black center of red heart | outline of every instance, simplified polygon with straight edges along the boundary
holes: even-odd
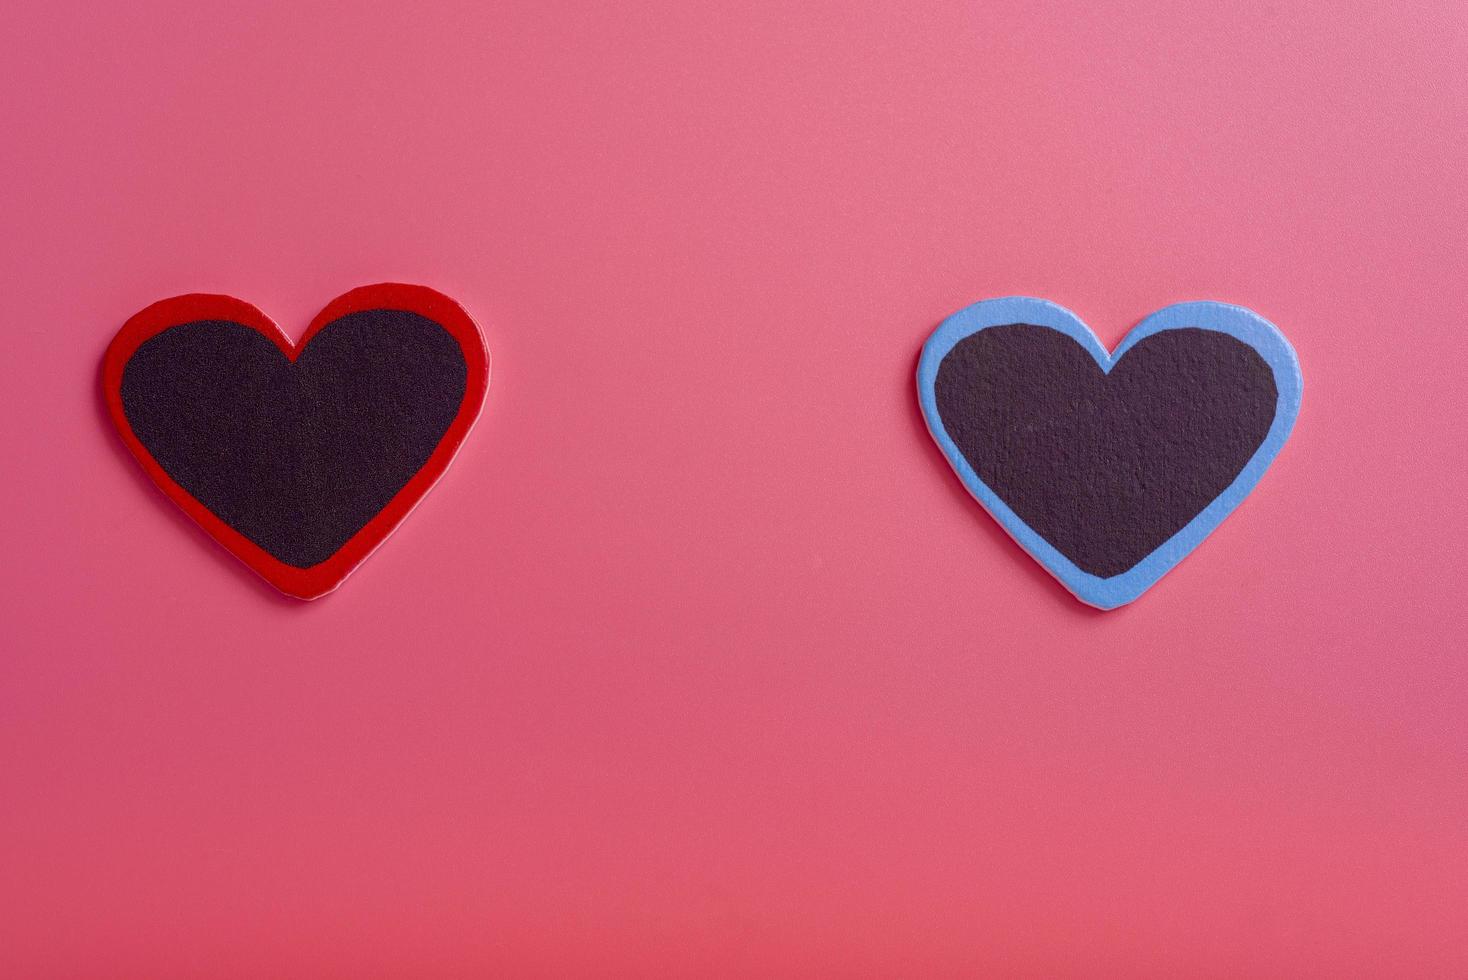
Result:
[[[139,345],[124,367],[120,400],[132,431],[168,476],[227,524],[284,564],[306,569],[327,559],[378,514],[428,460],[458,412],[465,394],[467,370],[461,346],[443,326],[416,313],[394,310],[370,310],[346,315],[322,327],[292,362],[272,340],[248,326],[225,320],[195,321],[166,329]]]

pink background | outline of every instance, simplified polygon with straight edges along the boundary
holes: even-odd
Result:
[[[0,963],[6,976],[923,976],[968,975],[1462,976],[1468,973],[1468,680],[1464,667],[1465,243],[1468,10],[1460,3],[686,3],[304,4],[26,2],[2,14],[4,354],[0,702]],[[340,592],[309,606],[282,599],[194,528],[140,476],[98,407],[99,355],[124,318],[180,291],[224,291],[257,303],[294,335],[340,291],[384,278],[424,282],[458,297],[483,323],[496,363],[486,413],[442,485]],[[1299,350],[1307,385],[1296,433],[1254,495],[1190,558],[1133,606],[1105,615],[1079,605],[969,500],[921,425],[911,380],[920,343],[948,312],[1007,293],[1047,297],[1075,309],[1109,346],[1152,309],[1186,298],[1237,301],[1276,321]]]

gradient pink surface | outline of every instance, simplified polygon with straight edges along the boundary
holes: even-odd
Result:
[[[1465,674],[1465,254],[1468,9],[1459,3],[811,3],[93,5],[25,0],[2,13],[4,332],[0,713],[0,974],[31,977],[476,976],[1462,976],[1468,973],[1468,678]],[[222,291],[256,303],[296,337],[319,307],[351,286],[387,279],[422,282],[458,297],[483,324],[496,364],[485,414],[442,484],[339,592],[311,605],[282,599],[181,516],[127,458],[99,407],[101,350],[129,314],[172,293]],[[922,427],[912,381],[918,347],[941,318],[976,299],[1036,294],[1075,309],[1110,346],[1149,311],[1186,298],[1239,302],[1276,322],[1300,352],[1307,390],[1295,434],[1250,500],[1134,606],[1106,615],[1081,606],[1013,543],[964,491]]]

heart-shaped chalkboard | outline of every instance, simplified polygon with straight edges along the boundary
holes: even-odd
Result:
[[[304,599],[330,592],[385,539],[443,473],[478,415],[488,384],[488,354],[476,324],[457,303],[430,288],[381,283],[350,291],[320,312],[296,346],[256,307],[229,297],[196,294],[160,301],[131,318],[113,341],[104,359],[103,386],[110,413],[128,447],[161,489],[222,544],[282,591]]]
[[[1145,319],[1111,355],[1073,313],[1041,299],[1007,298],[978,303],[946,319],[925,345],[918,371],[920,400],[930,431],[966,486],[1014,538],[1079,598],[1102,608],[1114,608],[1136,598],[1201,542],[1251,490],[1290,434],[1301,399],[1301,377],[1294,351],[1275,327],[1248,309],[1201,301],[1170,306]]]

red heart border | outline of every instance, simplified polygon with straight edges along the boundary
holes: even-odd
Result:
[[[107,348],[102,365],[102,388],[108,411],[125,445],[156,485],[212,538],[282,592],[303,600],[315,599],[336,589],[400,524],[443,475],[480,414],[489,385],[490,355],[478,326],[464,308],[448,296],[424,286],[395,283],[382,283],[355,288],[331,301],[312,321],[298,343],[293,343],[272,319],[250,303],[224,295],[190,294],[157,301],[129,318]],[[124,367],[139,346],[167,328],[200,320],[229,320],[248,326],[275,343],[292,362],[324,325],[352,313],[381,309],[412,312],[439,323],[459,342],[467,368],[466,388],[459,410],[425,464],[373,518],[327,559],[306,569],[286,565],[225,523],[167,474],[133,432],[122,407],[121,384]]]

